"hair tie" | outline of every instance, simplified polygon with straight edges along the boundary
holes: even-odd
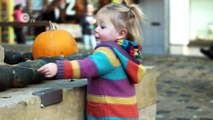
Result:
[[[130,16],[130,17],[134,17],[134,15],[132,11],[132,8],[134,7],[127,5],[128,4],[124,1],[126,0],[122,0],[122,3],[120,4],[122,4],[129,9],[128,12]]]
[[[129,10],[130,13],[132,11],[132,7],[130,5]]]
[[[134,17],[134,15],[132,9],[133,7],[130,6],[129,9],[129,13],[130,17]]]

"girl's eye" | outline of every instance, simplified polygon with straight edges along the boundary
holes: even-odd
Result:
[[[104,29],[105,27],[106,26],[101,26],[101,29]]]

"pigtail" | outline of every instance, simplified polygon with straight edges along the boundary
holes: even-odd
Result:
[[[142,12],[138,6],[134,4],[131,4],[127,7],[129,7],[128,14],[129,19],[127,23],[128,24],[127,26],[129,33],[128,38],[133,40],[134,41],[140,44],[141,43],[143,38],[142,35],[142,28],[143,18],[144,20],[143,16],[144,16]]]
[[[141,23],[143,21],[143,17],[144,15],[140,9],[134,4],[131,4],[129,7],[129,11],[133,13],[137,20],[138,19]]]

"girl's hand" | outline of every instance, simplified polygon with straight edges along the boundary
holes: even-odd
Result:
[[[49,78],[54,77],[57,73],[57,67],[56,63],[49,63],[47,64],[46,64],[38,69],[36,70],[39,72],[44,74],[45,76],[45,77]]]

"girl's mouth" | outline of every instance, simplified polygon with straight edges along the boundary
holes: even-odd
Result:
[[[99,37],[95,37],[97,41],[98,40],[101,39]]]

